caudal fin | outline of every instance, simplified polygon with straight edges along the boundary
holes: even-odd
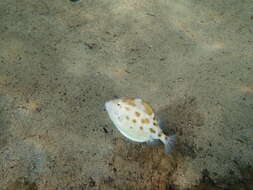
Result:
[[[176,140],[176,136],[168,136],[165,140],[164,145],[165,143],[165,153],[168,155],[172,152],[173,146]]]

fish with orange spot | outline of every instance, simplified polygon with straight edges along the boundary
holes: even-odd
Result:
[[[154,111],[150,104],[141,99],[137,98],[120,98],[118,99],[112,100],[105,103],[105,107],[108,114],[110,118],[119,131],[126,137],[131,140],[137,142],[151,142],[157,140],[161,140],[165,146],[165,151],[168,155],[171,151],[176,138],[175,136],[166,136],[160,127]]]

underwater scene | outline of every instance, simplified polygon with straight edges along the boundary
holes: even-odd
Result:
[[[0,190],[253,190],[253,0],[84,0],[1,0],[0,5]]]

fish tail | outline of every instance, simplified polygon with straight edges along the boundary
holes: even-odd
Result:
[[[176,136],[166,136],[164,141],[165,147],[165,153],[168,155],[170,155],[172,151],[174,144],[176,140]]]

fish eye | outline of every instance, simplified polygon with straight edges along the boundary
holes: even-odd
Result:
[[[119,105],[121,104],[117,103],[118,106],[121,106]]]

